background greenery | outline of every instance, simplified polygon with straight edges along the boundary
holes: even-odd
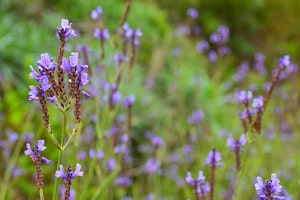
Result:
[[[222,137],[222,131],[227,130],[237,138],[243,132],[237,112],[240,108],[232,99],[236,91],[250,89],[254,83],[258,88],[254,96],[264,95],[263,84],[272,80],[272,71],[276,66],[278,58],[285,54],[290,54],[294,62],[299,61],[300,3],[296,0],[287,1],[273,0],[251,0],[247,1],[231,0],[183,0],[147,0],[141,1],[133,0],[128,20],[132,27],[140,27],[143,33],[135,67],[131,77],[127,77],[122,89],[124,96],[134,93],[137,100],[133,112],[134,140],[139,144],[148,143],[143,134],[150,129],[165,140],[166,144],[158,153],[160,160],[168,160],[172,152],[182,154],[183,160],[176,175],[184,179],[188,170],[196,175],[198,170],[204,170],[208,180],[210,170],[204,168],[203,163],[209,151],[215,146],[222,154],[225,165],[217,171],[217,199],[228,199],[225,194],[230,188],[231,175],[234,171],[234,158],[226,146],[226,138]],[[74,50],[77,44],[86,44],[95,50],[99,46],[92,37],[94,26],[89,13],[99,5],[103,8],[105,25],[111,32],[115,31],[127,3],[121,0],[60,1],[26,0],[22,1],[12,0],[0,0],[0,106],[1,112],[0,131],[2,139],[7,139],[7,134],[14,132],[21,134],[33,132],[37,141],[44,133],[40,111],[33,103],[28,102],[28,87],[33,81],[28,79],[29,65],[34,65],[42,53],[47,52],[54,56],[58,48],[55,32],[62,18],[68,18],[80,33],[80,38],[68,42]],[[273,172],[279,174],[283,185],[295,199],[300,198],[298,190],[300,173],[298,122],[299,118],[297,108],[299,101],[297,74],[292,79],[280,82],[263,120],[263,135],[245,149],[245,169],[237,193],[237,199],[253,199],[255,195],[253,184],[257,175],[261,175],[268,179]],[[222,23],[230,28],[230,40],[229,45],[232,49],[232,55],[222,59],[213,67],[206,57],[196,52],[196,44],[201,38],[181,36],[177,38],[173,34],[180,24],[187,22],[187,10],[190,6],[197,8],[200,15],[196,22],[202,29],[202,38],[208,37]],[[118,199],[129,194],[136,199],[141,199],[151,192],[155,192],[157,200],[161,195],[168,199],[193,198],[192,190],[187,185],[179,186],[172,180],[164,176],[154,175],[150,177],[144,174],[135,178],[130,190],[114,188],[113,183],[106,187],[115,195],[105,193],[107,199]],[[33,199],[37,193],[31,180],[34,169],[28,158],[22,156],[24,145],[17,163],[26,171],[25,175],[12,180],[9,189],[9,199]],[[232,81],[232,76],[242,61],[252,61],[256,51],[266,54],[266,65],[268,72],[264,77],[252,70],[241,84],[237,84]],[[197,143],[193,144],[192,163],[184,161],[184,149],[188,142],[187,133],[194,133],[198,135]],[[204,111],[205,118],[199,127],[190,127],[186,120],[196,108]],[[293,139],[282,141],[281,123],[289,123]],[[145,160],[145,155],[137,155],[136,165],[142,165]],[[0,165],[0,177],[4,177],[7,160]],[[51,183],[51,174],[55,167],[45,170],[47,180]],[[267,131],[273,127],[274,140],[267,139]],[[154,86],[150,89],[144,86],[148,79],[154,80]],[[167,162],[162,164],[162,171],[168,171],[171,164]],[[178,57],[173,57],[171,51],[179,47],[180,53]],[[51,189],[46,189],[46,195],[51,195]],[[50,143],[48,149],[55,149],[54,145]],[[49,153],[49,157],[55,160],[56,156]],[[280,110],[279,114],[274,115],[276,108]],[[289,95],[288,102],[283,94]],[[89,115],[85,121],[89,124]],[[87,111],[94,108],[87,106]],[[95,184],[92,190],[97,190]],[[121,108],[118,112],[125,112]],[[212,75],[211,68],[215,69]]]

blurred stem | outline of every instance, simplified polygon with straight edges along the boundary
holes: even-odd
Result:
[[[43,189],[40,189],[39,192],[40,196],[40,200],[44,200],[44,198]]]
[[[67,113],[65,112],[63,112],[63,126],[61,135],[61,139],[60,146],[63,147],[64,143],[64,138],[66,133],[67,123]],[[51,199],[56,200],[57,200],[58,194],[59,179],[57,178],[55,178],[55,183],[53,193],[53,198]],[[57,172],[59,169],[60,165],[62,162],[63,157],[63,153],[64,149],[62,148],[58,150],[60,151],[59,152],[57,166]]]
[[[8,189],[10,178],[12,174],[15,165],[16,165],[18,157],[19,157],[20,151],[22,147],[23,143],[23,139],[21,138],[20,137],[15,148],[14,147],[14,151],[7,168],[5,173],[1,187],[0,196],[0,200],[5,200],[6,193]]]
[[[243,177],[247,162],[247,155],[244,155],[243,163],[243,167],[241,167],[240,171],[238,173],[237,181],[234,193],[232,199],[232,200],[236,200],[240,199],[238,197],[238,192],[240,187],[241,181],[241,180]],[[249,145],[247,145],[245,151],[245,153],[249,154],[247,153],[249,153],[248,148],[249,150]]]

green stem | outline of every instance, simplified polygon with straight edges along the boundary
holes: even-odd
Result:
[[[63,125],[61,137],[60,147],[62,147],[63,147],[64,143],[64,139],[66,134],[67,124],[67,113],[65,112],[63,112]],[[58,199],[58,193],[59,179],[57,178],[55,178],[55,183],[53,193],[53,198],[51,199],[56,200]],[[62,162],[63,157],[63,153],[64,149],[62,148],[60,148],[59,151],[57,166],[57,171],[59,170],[60,166],[60,165]]]
[[[23,143],[23,139],[19,138],[19,139],[15,148],[11,159],[6,170],[5,175],[2,182],[0,194],[0,200],[5,200],[7,190],[8,190],[10,178],[12,174],[15,165],[16,165],[18,157],[19,157],[20,151],[22,147]]]
[[[40,200],[44,200],[44,198],[43,189],[40,189],[39,192],[40,196]]]
[[[62,148],[62,150],[65,150],[68,146],[73,137],[77,132],[78,128],[77,124],[75,124],[70,137],[69,137],[67,141]]]

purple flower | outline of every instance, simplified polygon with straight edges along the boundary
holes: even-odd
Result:
[[[194,111],[190,117],[189,117],[187,121],[188,121],[188,123],[192,125],[196,125],[196,124],[200,123],[204,116],[204,114],[201,110],[198,110]]]
[[[261,96],[257,98],[254,98],[253,100],[252,107],[256,109],[257,110],[261,110],[263,108],[264,100],[262,96]]]
[[[95,158],[96,156],[98,160],[102,159],[104,155],[104,153],[102,149],[98,149],[96,153],[95,149],[90,149],[89,154],[90,158]]]
[[[112,158],[108,160],[107,167],[107,171],[109,172],[113,171],[116,167],[116,163],[115,159]]]
[[[233,136],[231,134],[227,140],[227,146],[230,147],[232,152],[235,152],[237,148],[238,149],[241,151],[241,146],[245,146],[247,141],[246,139],[246,135],[244,133],[240,138],[239,140],[235,140],[231,137]]]
[[[123,62],[127,60],[127,57],[123,55],[125,54],[120,53],[118,53],[114,55],[114,61],[119,65],[123,63]]]
[[[199,15],[198,11],[196,10],[198,9],[193,8],[189,8],[187,12],[188,16],[192,18],[193,19],[197,19]]]
[[[57,66],[53,64],[53,58],[48,55],[50,54],[46,53],[42,53],[44,54],[41,54],[41,60],[38,60],[37,62],[38,66],[42,68],[42,69],[54,71],[56,67]]]
[[[71,183],[75,177],[79,176],[83,176],[83,172],[81,170],[80,172],[81,166],[81,165],[77,163],[76,165],[76,169],[73,173],[72,168],[70,165],[66,168],[66,173],[64,173],[64,169],[63,165],[60,165],[60,170],[55,172],[55,177],[61,177],[64,181],[66,183],[70,181]]]
[[[205,176],[203,175],[203,171],[199,171],[198,174],[198,176],[195,180],[192,176],[191,172],[189,172],[187,173],[187,177],[185,179],[187,183],[193,187],[197,187],[197,191],[194,192],[196,192],[201,196],[199,197],[205,196],[210,191],[210,187],[208,183],[205,180]]]
[[[227,27],[223,25],[222,25],[218,27],[217,31],[210,36],[210,41],[213,43],[218,45],[222,45],[228,42],[229,38],[229,31],[228,27]]]
[[[161,163],[160,162],[160,161],[154,158],[149,158],[146,163],[145,165],[145,169],[146,173],[152,174],[156,172],[158,169]]]
[[[210,62],[215,63],[217,61],[218,57],[218,56],[215,51],[211,50],[211,52],[210,50],[208,55]]]
[[[247,106],[249,102],[252,98],[253,96],[252,91],[243,91],[245,90],[241,91],[237,94],[237,99],[238,101],[243,103],[243,104]]]
[[[30,156],[33,161],[34,162],[35,162],[39,159],[40,159],[46,164],[50,164],[51,162],[51,161],[43,157],[41,157],[41,152],[45,150],[47,148],[44,145],[45,141],[43,140],[38,140],[37,144],[35,146],[34,150],[31,149],[31,147],[30,143],[28,143],[26,144],[27,150],[24,151],[24,154],[28,156]]]
[[[110,37],[109,32],[107,29],[102,29],[104,30],[97,28],[96,28],[94,32],[94,37],[97,38],[102,41],[106,40]]]
[[[288,66],[289,64],[290,66],[290,55],[284,55],[282,59],[281,57],[279,60],[279,64],[280,68],[283,68]]]
[[[152,145],[156,147],[160,147],[164,146],[164,140],[160,137],[156,135],[154,135],[151,139],[151,141]]]
[[[100,6],[99,6],[94,10],[92,10],[91,14],[91,18],[95,20],[99,18],[100,18],[103,13],[102,7]]]
[[[135,96],[134,95],[130,95],[124,99],[122,103],[123,106],[126,107],[131,107],[135,101]]]
[[[215,165],[215,166],[219,167],[223,166],[223,163],[219,162],[221,161],[221,156],[220,152],[218,152],[214,150],[210,151],[206,160],[204,164],[207,166],[211,166],[210,167]]]
[[[111,96],[111,100],[109,101],[111,101],[111,105],[115,106],[120,101],[122,97],[122,93],[119,91],[113,91]]]
[[[203,40],[197,43],[197,47],[196,48],[199,53],[203,53],[205,51],[209,49],[209,43],[205,40]]]
[[[121,176],[117,178],[115,182],[116,185],[118,186],[129,187],[132,183],[132,181],[130,177],[126,176]]]
[[[266,180],[264,184],[263,181],[263,180],[259,175],[257,178],[257,183],[255,183],[255,188],[257,192],[257,193],[260,197],[260,199],[267,200],[269,199],[280,200],[285,198],[276,195],[282,191],[282,186],[278,183],[280,182],[278,178],[277,180],[276,174],[272,174],[271,176],[271,180]]]
[[[134,30],[130,28],[128,23],[126,23],[123,25],[123,29],[125,33],[125,40],[126,42],[133,41],[133,42],[135,46],[139,46],[139,43],[138,38],[142,36],[143,35],[140,29],[141,28],[137,28],[134,32]]]
[[[61,27],[57,28],[57,31],[60,38],[62,37],[66,40],[65,41],[71,36],[77,36],[71,26],[72,26],[72,24],[71,22],[70,24],[68,19],[62,19],[61,22]]]

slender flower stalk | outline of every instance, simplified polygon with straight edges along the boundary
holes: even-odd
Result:
[[[211,167],[210,185],[210,200],[213,200],[214,196],[214,189],[215,177],[215,173],[216,167],[220,167],[224,165],[220,162],[221,160],[221,154],[215,150],[215,147],[208,155],[208,156],[205,162],[205,165]]]
[[[39,140],[35,146],[34,150],[31,149],[31,145],[28,143],[26,144],[27,148],[28,149],[24,151],[24,154],[30,156],[35,165],[36,171],[36,184],[37,188],[39,191],[40,195],[40,199],[43,199],[43,187],[44,189],[43,177],[41,167],[42,160],[45,164],[50,164],[51,162],[51,161],[44,157],[41,157],[41,152],[45,150],[46,148],[44,145],[45,141],[43,140]]]
[[[227,146],[230,147],[231,151],[235,154],[236,162],[236,169],[238,173],[241,169],[240,154],[242,151],[241,147],[246,145],[246,141],[247,142],[245,134],[244,134],[239,138],[241,139],[235,140],[233,139],[231,135],[229,137],[227,141]]]

